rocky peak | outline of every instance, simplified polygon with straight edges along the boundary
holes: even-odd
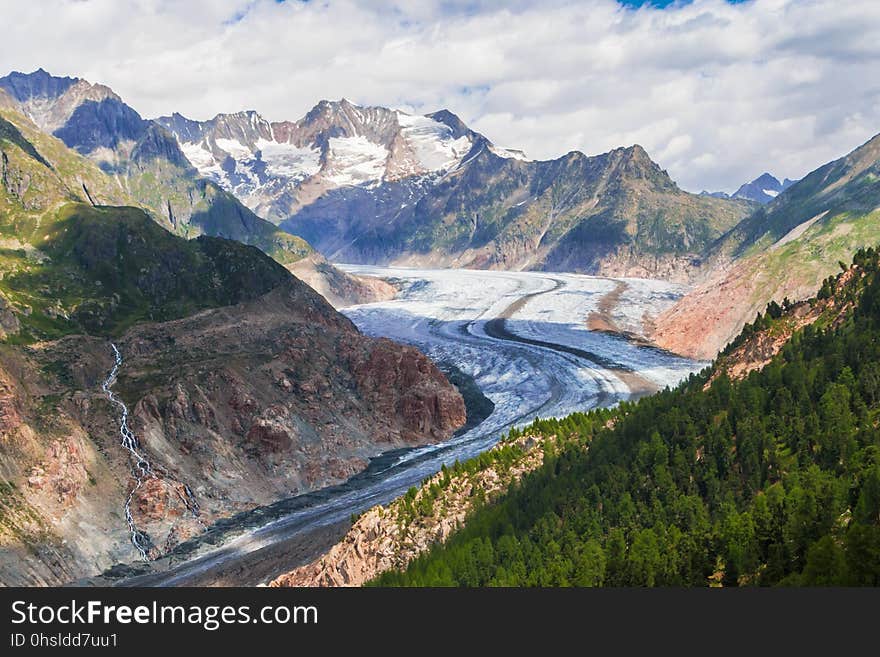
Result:
[[[452,134],[454,138],[467,137],[474,137],[475,133],[455,114],[447,109],[441,110],[425,115],[431,119],[447,126],[452,130]]]
[[[174,166],[190,169],[191,165],[180,149],[178,144],[173,135],[160,125],[150,122],[145,131],[132,150],[131,159],[134,163],[143,164],[157,159],[170,161]]]
[[[120,97],[107,86],[99,84],[93,84],[83,79],[53,76],[40,69],[30,74],[12,73],[0,80],[0,88],[8,92],[17,102],[20,109],[44,131],[54,133],[65,125],[71,117],[83,104],[88,102],[101,103],[107,99],[122,105]]]
[[[322,144],[331,138],[364,138],[372,143],[389,144],[398,128],[395,112],[383,107],[367,107],[355,105],[344,98],[338,101],[321,101],[301,119],[294,124],[294,131],[299,134],[301,143],[309,142]]]
[[[203,127],[204,123],[189,118],[175,111],[171,116],[162,116],[154,119],[154,122],[164,127],[177,137],[180,142],[199,142],[202,138],[204,129]]]
[[[665,170],[653,161],[641,145],[636,144],[629,147],[620,147],[611,151],[604,156],[609,163],[611,179],[621,183],[632,183],[636,181],[641,181],[650,185],[655,189],[667,191],[678,190],[677,186]]]
[[[631,146],[615,149],[615,152],[619,153],[620,159],[635,170],[639,169],[658,173],[663,170],[652,160],[644,148],[640,144],[635,144]]]
[[[768,172],[765,172],[758,177],[750,182],[741,185],[731,197],[754,201],[763,204],[769,203],[771,201],[795,182],[787,178],[782,183],[774,176]]]
[[[40,67],[32,73],[24,73],[15,71],[4,77],[0,78],[0,86],[13,96],[17,101],[26,101],[36,97],[54,99],[59,97],[80,80],[79,78],[53,76]]]
[[[84,154],[88,154],[100,148],[116,149],[123,141],[137,142],[147,130],[149,123],[141,118],[137,112],[117,98],[106,97],[98,101],[90,99],[79,102],[62,127],[55,130],[53,134],[61,139],[67,145]]]
[[[764,172],[757,178],[752,182],[765,185],[769,187],[778,187],[782,185],[778,179],[768,172]]]

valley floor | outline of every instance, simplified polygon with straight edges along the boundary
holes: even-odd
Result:
[[[435,361],[452,365],[473,378],[480,390],[494,403],[494,411],[479,425],[445,443],[400,451],[375,460],[367,472],[342,485],[280,504],[269,514],[265,509],[234,519],[186,554],[172,554],[153,563],[149,572],[124,580],[131,585],[164,585],[257,584],[306,561],[340,535],[351,515],[391,500],[447,465],[488,450],[508,428],[529,424],[535,417],[558,417],[638,396],[675,383],[703,365],[648,346],[630,337],[644,334],[644,322],[670,306],[685,290],[676,284],[638,279],[615,280],[568,274],[461,270],[422,270],[345,265],[347,271],[392,280],[402,291],[394,300],[351,307],[344,311],[364,333],[418,346]],[[589,330],[588,318],[603,318],[604,331]],[[322,546],[313,544],[320,535]]]

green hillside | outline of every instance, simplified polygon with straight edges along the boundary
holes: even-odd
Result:
[[[389,572],[378,579],[380,585],[547,586],[880,585],[880,256],[873,250],[858,252],[853,273],[825,283],[822,296],[836,295],[837,307],[851,307],[842,317],[823,317],[794,335],[768,366],[734,382],[722,372],[710,379],[710,369],[677,387],[611,411],[598,411],[561,420],[541,421],[525,431],[559,435],[564,445],[497,503],[478,509],[459,533],[415,562],[404,572]],[[786,317],[763,319],[749,331],[774,331],[774,323],[786,321]]]
[[[0,290],[22,326],[20,332],[7,339],[20,342],[55,338],[68,333],[117,334],[136,321],[160,321],[187,316],[200,309],[232,304],[262,295],[290,278],[289,272],[257,249],[233,241],[203,236],[189,241],[173,235],[154,223],[141,209],[126,207],[93,207],[73,202],[44,217],[25,248],[0,250]]]

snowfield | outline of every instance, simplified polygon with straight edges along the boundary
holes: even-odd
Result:
[[[341,265],[348,272],[390,279],[402,288],[395,300],[352,307],[342,310],[365,334],[389,338],[417,346],[438,363],[451,363],[474,378],[483,393],[495,403],[495,411],[483,424],[456,440],[494,435],[513,426],[524,425],[536,417],[557,417],[630,398],[630,390],[608,363],[633,372],[659,388],[673,385],[705,365],[637,344],[620,337],[587,330],[586,318],[598,309],[600,299],[624,282],[626,286],[617,305],[608,313],[621,330],[641,334],[645,316],[656,316],[683,294],[685,288],[670,283],[637,279],[616,280],[570,274],[460,270],[428,270]],[[506,331],[527,339],[600,355],[603,365],[561,349],[504,340],[486,334],[487,323],[504,315]]]
[[[266,163],[266,171],[269,176],[284,177],[296,180],[302,180],[318,173],[321,167],[320,157],[322,152],[317,148],[300,148],[293,144],[265,140],[261,138],[256,143],[256,147],[260,152],[262,161]]]
[[[330,166],[324,178],[336,186],[358,185],[369,182],[379,182],[384,174],[386,162],[389,154],[385,146],[372,142],[364,136],[354,137],[333,137],[329,139],[330,161]]]

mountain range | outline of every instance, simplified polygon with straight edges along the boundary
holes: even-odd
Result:
[[[284,265],[294,265],[299,274],[321,288],[331,300],[340,305],[377,299],[377,292],[373,283],[361,281],[329,266],[305,240],[280,229],[256,215],[233,195],[211,180],[200,175],[179,148],[174,138],[156,122],[144,119],[108,87],[77,78],[53,76],[41,69],[29,74],[14,72],[0,79],[0,106],[17,113],[15,117],[7,117],[19,126],[26,121],[44,134],[50,134],[91,161],[117,184],[109,196],[87,186],[83,188],[92,203],[114,202],[123,194],[127,203],[140,206],[160,225],[185,238],[191,238],[202,234],[223,237],[254,245]]]
[[[236,195],[254,211],[313,244],[328,259],[345,262],[515,269],[554,269],[587,272],[671,275],[692,269],[706,246],[732,227],[753,208],[747,201],[708,198],[683,192],[638,144],[593,157],[574,151],[552,161],[533,161],[519,151],[499,148],[447,110],[419,116],[380,107],[359,107],[344,99],[337,102],[322,101],[298,121],[269,122],[254,111],[219,115],[208,121],[194,121],[177,114],[156,120],[176,137],[179,147],[202,174]]]
[[[363,335],[327,301],[337,306],[391,296],[395,291],[385,282],[354,278],[329,262],[549,270],[685,280],[695,285],[679,303],[649,323],[656,345],[693,357],[711,359],[769,302],[806,298],[860,247],[880,242],[880,136],[795,182],[762,175],[729,198],[685,192],[637,144],[590,156],[577,151],[543,162],[495,145],[446,109],[422,116],[380,107],[322,100],[300,120],[272,122],[249,110],[195,122],[178,114],[147,120],[106,86],[38,71],[0,77],[0,390],[1,582],[17,584],[60,583],[99,571],[130,554],[133,537],[149,556],[164,553],[220,518],[348,479],[382,451],[448,439],[468,418],[460,390],[419,350]],[[119,410],[101,385],[114,389],[151,461],[143,469],[119,448]]]
[[[356,302],[372,298],[376,291],[338,273],[329,279],[315,272],[328,270],[321,257],[347,262],[518,269],[556,269],[580,272],[687,278],[699,267],[706,248],[755,208],[749,201],[713,198],[684,192],[637,144],[593,157],[574,151],[552,161],[532,161],[519,151],[497,147],[446,109],[422,117],[380,107],[360,107],[345,100],[320,102],[300,120],[271,122],[252,111],[219,115],[208,121],[193,121],[178,114],[147,121],[105,85],[51,75],[41,69],[29,74],[13,72],[0,80],[6,101],[41,129],[94,162],[159,223],[185,238],[207,233],[256,245],[282,263],[290,264],[312,254],[311,277],[348,283],[343,287],[357,291]]]

